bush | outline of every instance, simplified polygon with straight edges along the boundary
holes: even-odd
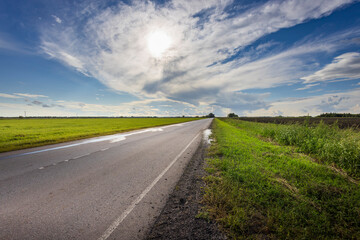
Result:
[[[234,113],[229,113],[228,116],[230,118],[234,118],[239,116]]]

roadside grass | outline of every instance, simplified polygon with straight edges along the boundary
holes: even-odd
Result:
[[[10,151],[15,150],[51,144],[92,137],[112,134],[144,128],[166,125],[190,121],[194,120],[198,120],[198,118],[79,118],[75,119],[0,119],[0,152]]]
[[[331,126],[321,122],[315,125],[303,124],[280,125],[278,124],[257,124],[255,123],[247,125],[247,127],[259,132],[260,135],[275,141],[280,144],[295,146],[297,151],[308,154],[320,161],[327,164],[331,164],[338,168],[340,168],[353,177],[360,178],[360,132],[352,129],[339,129],[337,125],[335,124]],[[226,121],[235,126],[242,124],[241,121],[227,119]]]
[[[331,169],[325,164],[318,163],[308,156],[297,152],[294,147],[278,145],[268,141],[264,141],[259,138],[260,126],[256,127],[256,123],[237,121],[225,122],[215,118],[213,125],[213,135],[214,141],[209,150],[209,155],[207,160],[208,166],[207,170],[209,174],[205,179],[207,184],[203,200],[211,217],[217,220],[232,239],[360,239],[360,187],[358,183],[350,182],[346,177]]]

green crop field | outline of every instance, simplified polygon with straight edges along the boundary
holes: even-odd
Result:
[[[322,131],[330,131],[326,126],[321,126],[317,129],[309,129],[300,136],[301,128],[297,132],[292,129],[276,129],[282,125],[258,123],[227,119],[215,119],[213,126],[213,143],[209,150],[207,161],[209,175],[205,177],[206,184],[204,199],[205,207],[197,216],[216,219],[232,239],[359,239],[360,233],[360,193],[359,176],[354,169],[349,170],[347,165],[331,160],[327,161],[325,155],[317,159],[319,152],[312,152],[311,156],[304,154],[305,147],[298,142],[288,146],[282,144],[288,144],[284,139],[291,133],[298,138],[303,138],[305,142],[317,138]],[[325,138],[333,136],[340,145],[344,145],[353,138],[358,139],[358,132],[342,132],[338,129],[333,129]],[[345,148],[338,148],[329,141],[325,145],[332,145],[333,152],[342,151],[346,154]],[[359,163],[359,155],[350,154],[355,162]],[[353,151],[359,153],[359,145],[352,145]],[[320,149],[325,147],[320,144],[316,148]],[[350,161],[350,157],[342,161]],[[347,175],[348,170],[353,176]],[[340,167],[346,165],[346,170]]]
[[[117,133],[127,131],[150,127],[159,126],[197,120],[197,118],[78,118],[74,119],[0,119],[0,152],[15,150],[38,146],[80,139],[97,136]]]
[[[324,124],[333,125],[335,122],[339,128],[349,128],[360,129],[360,117],[238,117],[237,119],[239,120],[257,122],[267,123],[286,124],[292,124],[296,123],[300,124],[307,123],[313,125],[319,124],[321,122],[326,123]],[[354,115],[357,116],[359,115]]]

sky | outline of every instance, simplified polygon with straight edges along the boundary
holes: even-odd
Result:
[[[0,5],[0,117],[33,116],[200,116],[213,112],[217,116],[225,116],[231,112],[244,116],[315,116],[325,112],[341,112],[360,113],[360,2],[349,0],[202,0],[143,1],[87,0],[1,0]]]

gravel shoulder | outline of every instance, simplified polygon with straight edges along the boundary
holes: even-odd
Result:
[[[215,222],[201,218],[196,217],[203,206],[200,202],[203,194],[203,188],[205,184],[201,178],[206,175],[204,168],[204,157],[207,146],[207,144],[203,141],[190,161],[178,183],[168,200],[160,215],[155,222],[147,238],[148,240],[161,239],[195,239],[199,240],[204,239],[227,239],[223,233],[219,231],[217,224]]]

